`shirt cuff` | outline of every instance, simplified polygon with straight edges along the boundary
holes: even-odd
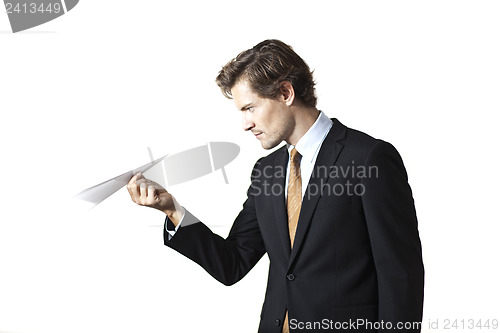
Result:
[[[175,234],[182,223],[183,220],[186,215],[186,210],[182,206],[183,212],[182,217],[176,227],[171,220],[166,215],[165,222],[165,228],[168,234],[168,240],[170,240]]]

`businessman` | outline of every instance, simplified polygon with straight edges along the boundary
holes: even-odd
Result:
[[[424,271],[414,203],[405,168],[399,154],[391,144],[345,126],[337,119],[331,119],[317,109],[313,76],[307,64],[286,44],[278,40],[267,40],[241,53],[222,68],[216,80],[224,95],[232,99],[242,115],[243,129],[255,135],[264,149],[271,149],[285,141],[282,147],[257,161],[253,169],[247,198],[226,239],[214,234],[198,219],[177,203],[173,196],[157,184],[136,174],[127,186],[134,203],[159,209],[165,213],[164,243],[199,264],[213,277],[226,285],[231,285],[242,279],[264,254],[268,253],[270,264],[267,288],[259,326],[259,333],[310,331],[371,332],[420,332],[423,302]]]

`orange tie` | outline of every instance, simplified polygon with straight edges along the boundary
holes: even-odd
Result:
[[[289,231],[291,243],[291,247],[293,248],[293,246],[296,230],[301,208],[302,200],[302,186],[301,182],[300,161],[301,155],[294,147],[291,152],[290,161],[290,168],[288,184],[287,206],[288,220]]]
[[[300,162],[301,156],[295,148],[293,148],[290,155],[290,168],[288,184],[287,205],[288,223],[291,246],[293,249],[293,245],[300,213],[302,202],[302,190],[300,166]],[[283,326],[282,333],[289,333],[288,316],[288,312],[287,310]]]

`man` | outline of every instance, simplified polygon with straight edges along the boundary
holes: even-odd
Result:
[[[402,160],[392,145],[345,126],[336,119],[330,119],[317,109],[313,78],[309,67],[289,46],[278,40],[266,40],[239,55],[222,68],[216,80],[225,96],[233,99],[243,118],[243,129],[253,133],[265,149],[272,149],[285,140],[286,145],[258,161],[253,169],[248,196],[226,239],[214,234],[202,223],[179,205],[173,196],[157,184],[137,174],[129,181],[128,189],[134,202],[161,210],[167,215],[164,234],[165,244],[198,263],[215,278],[226,285],[231,285],[242,279],[267,251],[270,261],[268,282],[259,329],[261,333],[300,331],[420,332],[423,301],[423,266],[414,203]]]

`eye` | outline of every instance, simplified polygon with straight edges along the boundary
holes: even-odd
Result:
[[[247,107],[247,111],[252,112],[254,111],[254,107]]]

